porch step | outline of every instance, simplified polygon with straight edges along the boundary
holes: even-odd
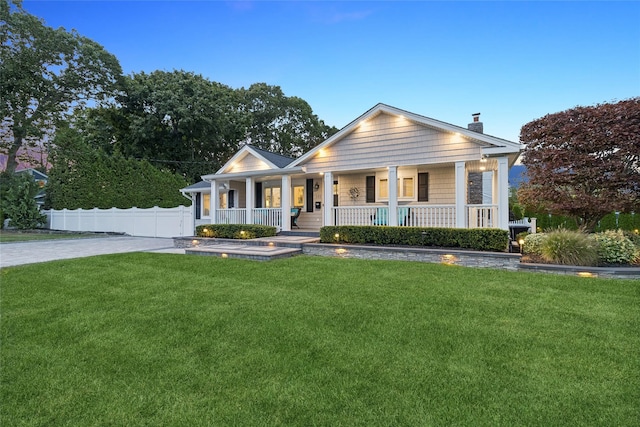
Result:
[[[189,246],[178,244],[177,247],[185,247],[185,254],[215,256],[229,258],[241,258],[265,261],[275,259],[288,257],[302,253],[302,246],[306,243],[317,243],[320,237],[296,236],[275,236],[246,240],[225,239],[191,238],[174,238],[174,244],[188,242]]]
[[[282,231],[277,235],[280,236],[287,236],[308,237],[312,237],[319,238],[320,234],[319,231],[307,231],[299,230],[301,231],[294,230],[290,230],[292,231]]]
[[[215,256],[223,258],[237,258],[264,261],[268,261],[274,259],[285,258],[302,253],[302,248],[296,248],[262,245],[244,244],[219,244],[205,247],[194,247],[185,249],[185,253],[192,255]]]

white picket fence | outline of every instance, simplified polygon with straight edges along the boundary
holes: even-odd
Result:
[[[100,209],[96,208],[88,210],[81,209],[71,210],[66,209],[58,210],[45,210],[41,211],[47,216],[47,227],[53,230],[124,233],[131,236],[150,237],[168,237],[191,236],[194,232],[191,208],[182,205],[175,208],[161,208],[157,207],[145,209],[138,208],[122,209],[115,208],[107,209]]]

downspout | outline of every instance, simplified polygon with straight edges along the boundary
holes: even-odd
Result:
[[[195,210],[194,212],[195,206],[195,201],[193,198],[193,193],[189,193],[192,195],[188,196],[184,191],[180,190],[180,193],[186,198],[191,201],[190,209],[191,217],[191,231],[194,236],[195,234],[196,227],[195,222]]]

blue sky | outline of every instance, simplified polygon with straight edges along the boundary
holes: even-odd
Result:
[[[303,98],[326,124],[341,128],[379,102],[461,126],[469,124],[472,113],[481,112],[485,133],[517,142],[521,126],[534,119],[579,105],[590,105],[640,96],[640,2],[562,2],[476,1],[454,2],[416,1],[411,2],[211,1],[25,1],[24,8],[53,27],[71,28],[101,44],[119,59],[125,73],[183,69],[238,89],[259,82],[280,86],[286,95]]]

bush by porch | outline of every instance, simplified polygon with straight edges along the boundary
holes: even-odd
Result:
[[[236,239],[251,239],[263,237],[270,237],[275,236],[277,231],[275,227],[250,224],[205,224],[196,227],[196,236],[201,237],[210,237]]]
[[[378,226],[327,226],[320,229],[320,242],[325,243],[341,243],[387,245],[430,246],[449,248],[471,249],[481,251],[492,251],[503,252],[507,251],[509,242],[509,232],[501,229],[474,229],[440,228],[402,227]]]

